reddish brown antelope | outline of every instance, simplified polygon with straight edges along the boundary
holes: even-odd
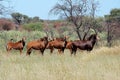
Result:
[[[21,55],[22,53],[22,51],[25,45],[25,38],[21,38],[23,39],[17,42],[14,42],[10,41],[7,43],[6,48],[6,49],[9,54],[9,51],[13,49],[21,51],[20,52]]]
[[[44,52],[44,51],[48,43],[48,37],[44,37],[39,40],[36,40],[28,42],[27,47],[27,51],[26,55],[30,55],[33,48],[35,50],[40,50],[40,51],[42,54],[43,56]]]
[[[63,37],[65,38],[55,38],[54,40],[50,41],[49,42],[47,46],[47,49],[50,49],[50,51],[52,54],[54,49],[58,49],[60,54],[61,52],[64,53],[64,49],[66,48],[67,43],[66,38],[68,37]]]

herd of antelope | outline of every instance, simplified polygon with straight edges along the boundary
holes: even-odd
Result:
[[[72,54],[76,55],[77,48],[78,49],[90,51],[92,50],[97,40],[98,39],[97,34],[93,34],[85,40],[80,40],[68,41],[68,37],[59,38],[55,38],[51,40],[48,39],[48,37],[44,37],[37,40],[34,40],[27,43],[26,46],[27,50],[26,55],[30,55],[33,49],[36,50],[40,50],[41,54],[44,55],[45,48],[46,49],[50,49],[50,53],[52,54],[54,50],[54,49],[58,49],[58,51],[61,55],[62,52],[63,54],[65,49],[69,49],[71,53],[72,56]],[[22,53],[22,51],[24,47],[26,42],[25,43],[25,38],[26,37],[22,38],[23,39],[17,42],[13,42],[12,40],[7,43],[6,48],[6,49],[9,55],[10,50],[15,49],[15,50],[19,50],[21,55]]]

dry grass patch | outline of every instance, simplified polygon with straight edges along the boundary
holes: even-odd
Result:
[[[25,56],[25,52],[21,57],[19,54],[19,52],[14,54],[11,53],[10,56],[6,56],[6,53],[1,51],[0,54],[0,80],[120,80],[120,49],[119,49],[120,47],[116,47],[110,48],[103,47],[101,48],[95,49],[91,52],[89,53],[85,51],[84,52],[80,52],[78,51],[76,56],[70,56],[70,55],[69,51],[66,50],[64,55],[61,55],[61,56],[54,53],[54,54],[50,55],[48,51],[45,51],[45,55],[43,56],[42,56],[38,54],[34,54],[35,52],[29,57]]]

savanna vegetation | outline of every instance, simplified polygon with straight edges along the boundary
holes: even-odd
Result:
[[[120,46],[116,46],[118,47],[112,47],[110,48],[106,47],[102,47],[95,49],[94,50],[90,52],[82,51],[78,51],[76,56],[70,56],[70,54],[68,50],[65,50],[65,51],[64,55],[60,55],[56,54],[59,52],[55,51],[54,54],[50,55],[48,50],[45,51],[45,55],[43,56],[40,55],[39,52],[33,52],[30,57],[25,55],[25,51],[24,53],[21,57],[19,53],[19,52],[12,51],[10,55],[8,56],[5,55],[8,54],[4,51],[0,51],[0,70],[1,68],[0,76],[0,80],[22,80],[34,80],[32,79],[39,80],[43,79],[46,80],[80,80],[78,79],[85,80],[90,80],[88,79],[97,80],[114,80],[112,79],[118,80],[120,79],[119,74],[120,76],[120,70],[119,72],[120,66],[120,62],[119,64],[120,58],[119,59],[120,55]]]
[[[32,17],[22,14],[18,12],[12,12],[11,15],[12,18],[7,18],[1,17],[0,20],[0,80],[120,80],[120,40],[120,9],[111,9],[110,14],[103,16],[105,17],[96,17],[95,15],[97,8],[98,3],[93,0],[89,4],[86,2],[84,2],[88,0],[75,0],[79,2],[74,2],[74,0],[61,0],[61,2],[57,4],[50,10],[50,14],[53,14],[62,16],[63,17],[57,20],[44,20],[39,18],[38,16]],[[65,51],[63,55],[59,55],[57,50],[55,50],[51,56],[50,51],[51,50],[47,49],[45,51],[44,56],[41,55],[39,51],[35,50],[32,52],[30,56],[26,56],[26,45],[25,46],[23,50],[23,54],[21,56],[18,50],[11,50],[9,55],[7,55],[6,46],[7,42],[13,39],[13,43],[20,40],[24,37],[26,37],[26,41],[25,39],[26,44],[29,42],[30,41],[39,39],[45,36],[47,36],[51,39],[58,37],[69,36],[69,40],[84,40],[92,34],[95,34],[93,33],[97,33],[100,39],[99,39],[95,45],[93,50],[90,52],[79,50],[77,51],[77,55],[75,56],[71,56],[69,50],[65,49]],[[8,8],[3,6],[0,2],[0,11],[1,11],[0,15],[7,14],[11,11],[11,7]],[[6,0],[2,0],[0,1],[4,1]]]

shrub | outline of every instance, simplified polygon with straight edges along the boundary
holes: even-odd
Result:
[[[12,22],[6,19],[0,19],[0,30],[8,30],[6,31],[11,30],[15,30],[15,24]]]
[[[36,22],[38,23],[34,23],[24,24],[23,27],[24,29],[30,31],[37,31],[35,30],[39,31],[42,31],[43,29],[43,24],[40,22]]]

